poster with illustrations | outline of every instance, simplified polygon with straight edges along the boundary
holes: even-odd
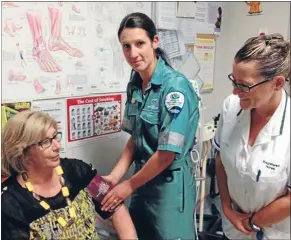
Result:
[[[141,12],[147,14],[150,18],[151,10],[151,2],[129,2],[125,3],[121,1],[119,2],[103,2],[93,1],[87,3],[88,32],[92,35],[91,36],[86,43],[91,47],[88,55],[91,60],[89,63],[91,74],[89,85],[91,92],[96,93],[120,92],[125,91],[131,72],[131,68],[124,58],[122,48],[117,35],[118,30],[120,23],[124,17],[131,12]]]
[[[3,128],[9,119],[15,115],[19,112],[32,109],[31,108],[31,102],[16,102],[12,103],[9,103],[1,104],[1,124],[2,130],[3,132]]]
[[[198,75],[204,83],[202,88],[202,92],[208,92],[213,90],[213,80],[214,70],[215,48],[215,36],[212,34],[204,34],[198,33],[195,41],[195,45],[194,54],[198,62],[200,67],[200,71]]]
[[[33,101],[32,104],[31,109],[35,111],[39,111],[44,112],[50,115],[57,123],[57,131],[62,133],[61,146],[60,152],[64,153],[66,150],[66,140],[67,136],[66,131],[66,124],[65,109],[66,105],[64,100],[44,100],[40,101]]]
[[[123,56],[122,49],[117,36],[118,27],[123,17],[132,12],[143,12],[151,17],[151,3],[141,2],[52,2],[31,1],[31,2],[1,2],[2,24],[2,86],[5,90],[2,94],[2,101],[8,102],[17,101],[24,101],[89,95],[91,93],[124,92],[130,75],[130,68]]]
[[[86,142],[94,140],[94,138],[103,136],[110,135],[117,133],[121,131],[121,94],[116,95],[93,96],[78,98],[67,99],[67,111],[68,133],[68,147],[78,146],[86,143]]]
[[[6,101],[13,99],[19,100],[44,99],[88,94],[88,78],[87,74],[88,68],[86,64],[89,60],[86,55],[88,51],[87,46],[83,44],[86,37],[86,3],[78,2],[3,2],[2,7],[2,80],[3,93],[2,98]],[[73,25],[77,25],[78,34],[72,35],[68,29]]]

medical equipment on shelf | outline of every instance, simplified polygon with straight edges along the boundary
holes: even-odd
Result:
[[[197,205],[195,211],[199,210],[195,216],[195,223],[197,218],[199,226],[195,229],[196,231],[197,240],[221,239],[222,235],[221,222],[221,217],[220,213],[215,204],[211,204],[211,214],[204,214],[204,207],[206,196],[209,196],[212,200],[219,195],[215,188],[215,158],[214,149],[212,146],[212,139],[214,138],[217,125],[219,119],[219,115],[213,118],[213,121],[208,122],[204,124],[200,129],[202,134],[200,142],[202,142],[202,148],[200,152],[200,157],[199,166],[195,173],[197,185]],[[209,194],[205,193],[206,180],[206,176],[210,176],[210,185]]]
[[[199,93],[200,102],[199,100],[199,109],[200,117],[197,131],[196,136],[196,140],[192,150],[190,151],[193,167],[193,173],[196,179],[196,203],[198,203],[196,207],[194,216],[195,224],[196,238],[197,240],[199,235],[197,230],[199,230],[199,233],[203,232],[204,214],[204,209],[205,199],[207,194],[205,194],[206,179],[206,175],[207,161],[208,155],[212,148],[211,142],[215,134],[216,127],[217,123],[216,121],[212,121],[202,124],[204,122],[203,105],[202,99]],[[197,227],[196,211],[199,207],[199,226]],[[198,200],[200,196],[200,201]]]

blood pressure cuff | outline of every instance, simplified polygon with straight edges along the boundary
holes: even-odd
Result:
[[[110,211],[103,211],[101,210],[102,206],[101,203],[104,198],[109,191],[113,188],[113,186],[99,175],[97,173],[95,176],[90,182],[87,187],[89,192],[92,197],[95,204],[95,208],[98,213],[101,217],[105,219],[109,218],[118,210],[122,203],[121,203],[114,209]]]

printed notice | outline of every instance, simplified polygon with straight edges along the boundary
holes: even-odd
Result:
[[[112,95],[94,96],[78,98],[67,99],[68,139],[68,143],[69,147],[79,146],[85,144],[89,141],[95,140],[93,139],[106,136],[108,137],[113,136],[121,131],[121,94],[116,95]]]

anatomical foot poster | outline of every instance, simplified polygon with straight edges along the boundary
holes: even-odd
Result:
[[[97,138],[104,137],[114,137],[114,134],[121,132],[121,94],[116,95],[111,95],[95,96],[76,98],[67,99],[67,111],[68,133],[68,147],[73,147],[82,145],[93,140]]]

